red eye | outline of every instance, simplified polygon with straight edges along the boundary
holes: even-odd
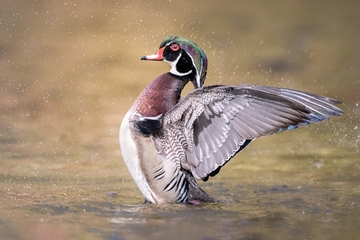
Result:
[[[170,50],[177,51],[179,50],[179,46],[177,44],[175,44],[169,47],[172,49]]]

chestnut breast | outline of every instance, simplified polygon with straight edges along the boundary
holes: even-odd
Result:
[[[180,97],[180,93],[184,85],[183,81],[175,78],[174,76],[169,73],[166,73],[159,76],[152,81],[141,93],[135,102],[136,109],[135,110],[143,116],[146,117],[154,117],[164,113],[168,111],[179,101]]]

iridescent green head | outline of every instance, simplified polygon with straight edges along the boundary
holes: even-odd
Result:
[[[207,58],[205,54],[201,48],[193,42],[186,39],[179,37],[169,36],[164,39],[160,45],[159,51],[156,54],[142,57],[142,60],[162,60],[168,62],[171,66],[170,73],[182,77],[188,76],[196,89],[203,86],[206,77],[207,69]]]

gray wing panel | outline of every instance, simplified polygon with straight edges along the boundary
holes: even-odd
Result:
[[[191,171],[196,179],[207,179],[209,175],[214,175],[227,162],[254,139],[263,136],[286,130],[294,129],[300,125],[304,125],[314,122],[328,119],[327,115],[339,115],[343,112],[332,104],[341,103],[333,99],[289,89],[243,85],[241,86],[215,86],[199,88],[191,92],[172,109],[163,115],[163,136],[170,135],[169,131],[176,129],[180,130],[187,142],[182,147],[186,156],[182,164],[183,168]]]

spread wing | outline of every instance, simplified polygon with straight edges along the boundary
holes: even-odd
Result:
[[[165,155],[167,159],[177,162],[178,166],[191,171],[195,179],[202,179],[206,181],[208,177],[216,175],[222,166],[250,143],[255,138],[287,130],[295,129],[299,126],[328,119],[328,115],[340,116],[343,112],[332,104],[342,103],[333,99],[290,89],[261,86],[242,85],[240,86],[213,86],[196,89],[183,98],[180,102],[162,117],[162,128],[160,132],[152,137],[159,153]]]

